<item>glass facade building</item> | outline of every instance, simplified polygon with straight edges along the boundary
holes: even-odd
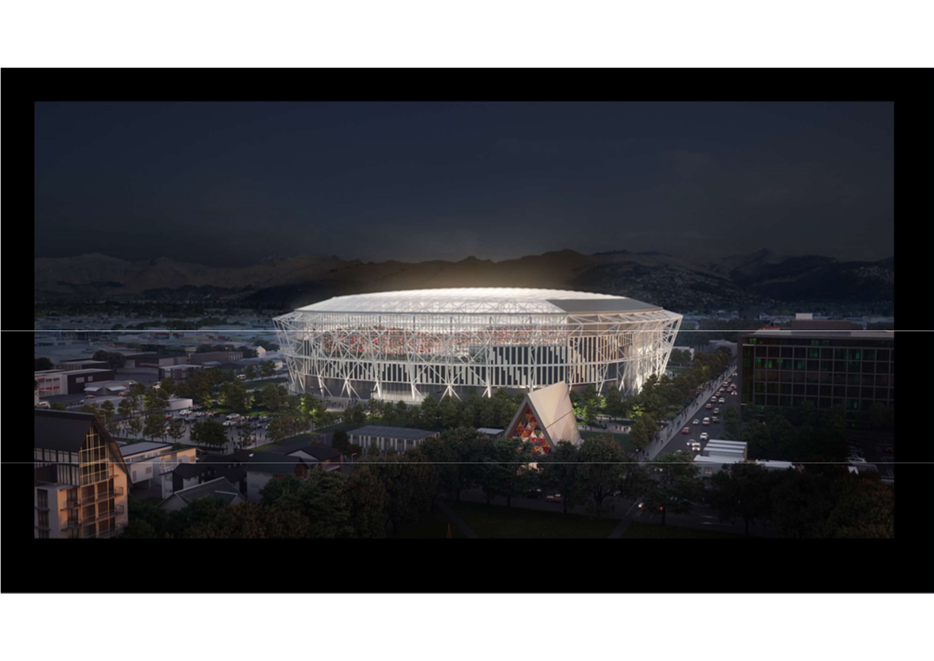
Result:
[[[894,332],[874,331],[759,331],[739,336],[739,363],[737,377],[742,405],[763,411],[766,406],[793,407],[809,402],[818,408],[829,408],[836,405],[843,406],[848,413],[868,411],[876,401],[886,406],[894,406]]]

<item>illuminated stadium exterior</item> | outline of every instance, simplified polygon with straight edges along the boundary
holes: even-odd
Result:
[[[528,392],[563,380],[576,389],[592,383],[600,393],[615,385],[625,393],[635,393],[651,374],[663,374],[683,316],[650,304],[623,297],[573,291],[515,288],[457,288],[390,292],[337,297],[304,307],[275,319],[280,344],[289,367],[292,392],[344,397],[419,400],[426,395],[459,397],[473,389],[489,397],[496,388]]]

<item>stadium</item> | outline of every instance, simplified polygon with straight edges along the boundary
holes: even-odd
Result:
[[[439,398],[450,395],[459,398],[473,390],[490,397],[497,388],[522,393],[565,380],[574,390],[593,385],[600,393],[614,385],[625,393],[636,393],[650,374],[663,374],[683,316],[657,306],[624,297],[572,291],[512,288],[458,288],[387,292],[336,297],[295,310],[274,320],[289,370],[291,392],[324,396],[419,401],[429,394]]]

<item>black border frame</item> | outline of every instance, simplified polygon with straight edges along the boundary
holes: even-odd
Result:
[[[898,527],[895,540],[753,540],[751,549],[721,540],[631,540],[627,546],[594,540],[483,540],[453,547],[444,540],[263,540],[124,540],[104,543],[111,571],[92,575],[76,570],[102,547],[84,543],[64,545],[35,543],[31,511],[22,507],[23,493],[32,482],[31,449],[21,412],[29,410],[28,389],[16,386],[27,369],[28,353],[19,349],[20,333],[0,333],[10,391],[4,402],[3,510],[5,514],[4,592],[135,592],[140,583],[121,567],[120,559],[142,557],[171,562],[164,583],[153,589],[154,572],[148,574],[147,591],[241,593],[298,592],[574,592],[931,592],[934,588],[934,458],[930,420],[918,419],[913,412],[930,410],[931,379],[925,363],[934,333],[901,333],[898,340],[911,346],[899,355],[918,357],[918,367],[900,373],[904,415],[899,428],[906,431],[900,456],[920,464],[899,466]],[[569,101],[893,101],[896,107],[899,205],[904,217],[899,253],[910,272],[899,320],[899,328],[934,331],[931,283],[934,159],[934,75],[928,69],[531,69],[360,69],[284,70],[246,69],[6,69],[3,75],[5,159],[3,212],[7,218],[3,331],[30,327],[32,290],[22,282],[29,268],[21,219],[31,217],[33,105],[36,101],[250,100]],[[728,556],[736,570],[709,572],[700,560]],[[315,557],[334,568],[307,575],[301,561]]]

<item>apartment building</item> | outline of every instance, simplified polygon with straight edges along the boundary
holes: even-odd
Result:
[[[128,522],[127,502],[128,476],[127,467],[114,440],[93,414],[42,409],[34,409],[34,450],[35,472],[34,497],[36,538],[101,538],[112,537],[121,532]]]

